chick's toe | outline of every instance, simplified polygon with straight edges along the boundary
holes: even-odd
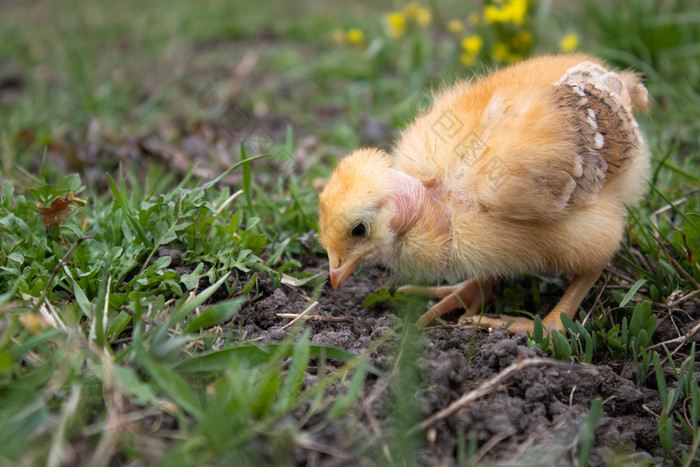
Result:
[[[485,303],[491,299],[492,295],[492,289],[496,281],[491,279],[479,281],[475,280],[466,281],[453,286],[431,287],[405,286],[400,288],[399,292],[409,295],[422,295],[441,300],[420,317],[417,322],[417,326],[421,328],[426,326],[436,319],[447,313],[460,307],[465,309],[465,316],[472,316],[479,313]]]

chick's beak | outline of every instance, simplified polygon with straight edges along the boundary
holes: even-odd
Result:
[[[332,251],[329,251],[329,259],[330,277],[331,283],[335,290],[339,290],[359,265],[360,258],[356,258],[344,259]]]

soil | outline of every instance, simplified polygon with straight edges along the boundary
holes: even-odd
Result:
[[[658,435],[657,419],[661,406],[652,369],[643,385],[633,382],[636,364],[601,358],[603,363],[584,365],[544,358],[544,363],[515,370],[511,376],[450,415],[416,429],[416,425],[503,372],[511,365],[545,357],[539,348],[528,347],[527,337],[522,334],[511,337],[504,329],[486,330],[443,326],[418,331],[414,325],[417,312],[403,309],[406,305],[381,303],[368,308],[362,306],[363,298],[377,290],[386,277],[386,271],[372,269],[355,276],[337,293],[327,286],[313,315],[346,318],[346,322],[309,321],[304,324],[313,343],[328,344],[356,354],[363,352],[383,337],[387,340],[372,353],[369,362],[380,370],[380,376],[369,375],[352,413],[361,423],[314,424],[313,417],[304,427],[315,448],[297,448],[295,462],[301,465],[377,465],[385,458],[380,446],[397,433],[411,444],[410,452],[420,445],[417,459],[406,458],[407,464],[432,465],[454,465],[471,453],[467,463],[487,463],[495,465],[569,465],[578,462],[580,454],[579,434],[596,398],[603,399],[602,413],[594,433],[589,461],[597,466],[615,461],[633,466],[647,462],[653,465],[671,464],[664,457]],[[290,319],[277,317],[277,313],[300,313],[309,303],[303,290],[285,285],[275,289],[269,281],[259,283],[260,298],[242,310],[235,323],[247,340],[261,342],[283,340],[289,331],[282,328]],[[687,331],[699,319],[697,306],[692,306],[674,323]],[[688,433],[677,427],[674,438],[676,446],[690,444]],[[659,334],[654,336],[656,342],[664,338],[668,320],[660,319]],[[315,368],[310,368],[307,382],[316,381]],[[321,262],[309,272],[326,270],[327,264]],[[402,427],[396,410],[407,412]],[[326,453],[319,453],[319,446],[330,446]],[[671,387],[676,380],[669,378],[668,383]]]

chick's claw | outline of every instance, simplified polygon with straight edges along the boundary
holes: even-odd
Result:
[[[460,325],[465,326],[474,326],[492,330],[499,327],[505,327],[511,336],[520,332],[530,333],[534,333],[534,321],[530,319],[521,317],[516,317],[505,315],[501,315],[497,317],[479,316],[471,316],[460,319]]]

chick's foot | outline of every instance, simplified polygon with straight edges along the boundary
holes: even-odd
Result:
[[[452,286],[428,287],[417,286],[411,285],[400,287],[397,292],[407,295],[421,295],[440,300],[437,304],[433,306],[419,318],[416,324],[421,328],[426,326],[439,317],[451,311],[461,307],[465,308],[465,313],[461,320],[479,313],[482,307],[492,296],[492,290],[495,280],[471,280]]]
[[[573,320],[580,305],[591,288],[599,277],[602,271],[596,272],[576,275],[571,282],[564,295],[555,307],[542,321],[543,327],[550,332],[555,329],[561,333],[566,332],[561,319],[562,312]],[[460,324],[475,326],[491,329],[499,327],[506,327],[509,334],[514,335],[520,332],[534,333],[534,321],[527,318],[502,315],[496,318],[472,315],[461,320]]]

